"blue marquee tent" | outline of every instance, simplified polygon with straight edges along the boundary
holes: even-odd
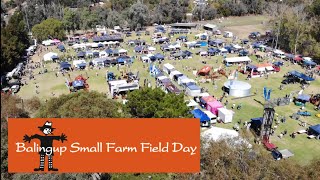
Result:
[[[315,79],[306,75],[301,73],[297,71],[290,71],[289,74],[291,74],[291,75],[302,79],[306,81],[314,81]]]
[[[316,135],[320,135],[320,124],[312,126],[309,127],[309,129],[310,131]]]
[[[85,52],[79,52],[78,54],[77,52],[77,57],[85,57]]]
[[[196,109],[190,112],[194,115],[194,118],[196,118],[200,119],[200,122],[205,122],[210,121],[210,119],[204,112],[199,109]]]

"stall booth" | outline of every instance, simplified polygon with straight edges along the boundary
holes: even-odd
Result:
[[[189,78],[187,76],[183,75],[183,76],[178,77],[178,84],[181,85],[184,83],[189,82]]]
[[[163,67],[163,71],[168,74],[169,74],[176,69],[175,68],[173,65],[172,65],[168,63],[166,64],[164,64]]]
[[[173,79],[177,79],[177,77],[182,76],[184,75],[180,72],[176,70],[175,70],[171,72],[169,76],[171,80],[172,79],[173,81]]]
[[[231,123],[233,119],[233,113],[232,111],[225,108],[218,108],[218,116],[223,123]]]
[[[211,112],[207,110],[204,110],[206,111],[202,111],[210,118],[210,123],[213,124],[217,123],[217,116]]]
[[[200,106],[203,108],[207,108],[207,103],[217,101],[213,96],[204,96],[200,98]]]
[[[201,110],[199,109],[194,109],[194,110],[190,112],[193,114],[194,118],[196,118],[200,119],[200,123],[201,127],[210,127],[210,118],[207,116],[208,115]]]
[[[186,90],[186,94],[190,96],[198,96],[201,92],[201,88],[199,86],[195,85],[189,85],[191,86],[187,86]]]
[[[222,108],[224,106],[220,103],[222,102],[220,102],[216,100],[216,101],[209,102],[207,103],[207,107],[206,107],[208,111],[212,112],[213,114],[218,115],[218,108]]]

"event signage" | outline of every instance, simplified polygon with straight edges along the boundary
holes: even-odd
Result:
[[[16,119],[9,119],[8,124],[8,169],[9,173],[26,172],[102,172],[178,172],[192,173],[200,171],[200,123],[199,119],[120,119],[87,119],[65,118],[58,119],[54,118],[42,118],[28,119],[18,118]]]

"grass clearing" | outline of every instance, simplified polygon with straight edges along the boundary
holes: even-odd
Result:
[[[252,86],[251,93],[257,92],[256,96],[231,101],[232,97],[227,98],[229,102],[228,109],[233,103],[237,104],[242,103],[243,107],[241,110],[235,110],[233,122],[228,124],[216,124],[215,126],[227,128],[232,128],[235,123],[241,119],[248,122],[252,118],[263,116],[263,106],[253,99],[264,103],[263,94],[263,87],[265,86],[272,89],[271,98],[283,97],[288,93],[295,92],[301,88],[296,84],[285,86],[284,90],[279,90],[280,83],[283,79],[283,75],[291,70],[305,71],[298,65],[288,65],[287,61],[281,68],[281,72],[269,75],[269,79],[261,78],[252,78],[249,82]],[[298,135],[294,140],[287,135],[280,140],[277,136],[286,129],[288,134],[305,128],[300,127],[298,122],[289,118],[291,114],[298,111],[299,107],[291,103],[290,105],[275,108],[277,114],[288,117],[286,124],[280,124],[273,137],[271,137],[271,141],[281,149],[290,149],[295,155],[291,160],[304,165],[314,158],[320,158],[320,149],[319,142],[313,139],[311,140],[307,139],[306,135]],[[36,95],[43,100],[53,97],[51,93],[57,95],[70,93],[64,83],[67,76],[62,76],[56,77],[53,70],[60,65],[53,63],[49,63],[45,65],[49,72],[41,75],[36,75],[36,80],[29,81],[27,85],[23,86],[18,95],[24,99],[28,99],[35,95],[35,82],[39,87],[40,94]],[[245,35],[260,28],[263,29],[262,21],[266,21],[265,16],[249,16],[247,17],[235,17],[229,18],[222,23],[227,30],[231,30],[236,36]],[[192,59],[179,60],[175,61],[171,60],[166,60],[160,66],[165,63],[170,63],[176,67],[176,69],[188,76],[190,78],[194,79],[197,77],[190,71],[186,70],[186,66],[198,69],[206,65],[212,66],[216,69],[222,65],[222,56],[216,56],[209,58],[205,58],[194,54]],[[95,90],[100,92],[107,93],[108,89],[105,77],[106,71],[114,72],[117,76],[121,73],[114,67],[107,68],[81,71],[74,71],[69,74],[73,80],[77,75],[82,74],[89,77],[88,82],[91,90]],[[126,67],[122,67],[121,69],[136,73],[138,70],[141,78],[140,84],[143,85],[143,79],[149,79],[154,87],[155,83],[154,78],[147,72],[149,64],[143,64],[140,60],[136,59],[130,69]],[[210,94],[219,97],[224,93],[221,88],[227,79],[222,76],[215,81],[218,87],[216,90],[212,83],[199,83],[200,86],[208,89]],[[306,110],[313,115],[302,119],[310,124],[319,124],[319,118],[315,117],[316,112],[311,104],[307,104]],[[320,86],[320,81],[318,76],[316,81],[312,82],[310,86],[303,92],[309,94],[319,92]],[[133,52],[133,48],[123,44],[123,48],[128,50],[129,56],[136,56]],[[143,35],[139,38],[145,40],[151,44],[151,37]],[[245,81],[246,76],[239,73],[238,80]],[[125,39],[125,41],[138,39],[133,32],[133,36]],[[236,66],[227,67],[227,72],[231,72],[237,68]],[[193,41],[195,33],[188,35],[189,40]],[[161,52],[160,45],[156,45],[157,52]],[[259,62],[253,57],[253,65]],[[200,49],[191,49],[190,51],[194,53]],[[39,60],[39,56],[35,55],[34,58]],[[202,61],[206,61],[208,64],[202,64]],[[174,35],[174,39],[180,35]],[[237,55],[227,55],[230,57]],[[38,68],[35,72],[40,71]],[[168,56],[167,52],[165,55]]]

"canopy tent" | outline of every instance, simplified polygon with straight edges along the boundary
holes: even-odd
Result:
[[[266,63],[263,64],[258,64],[257,67],[257,71],[274,70],[273,66],[272,68],[272,64]]]
[[[214,97],[210,96],[204,96],[200,98],[200,102],[203,104],[207,104],[208,102],[212,102],[217,101]]]
[[[224,60],[228,63],[232,63],[243,62],[251,62],[251,60],[248,56],[245,56],[241,57],[235,57],[227,58]]]
[[[148,50],[151,51],[156,51],[156,48],[154,47],[148,47]]]
[[[320,124],[312,126],[309,127],[309,132],[310,130],[312,134],[313,133],[315,135],[320,135]]]
[[[190,57],[193,53],[187,50],[183,51],[182,51],[186,56]]]
[[[224,106],[220,103],[222,102],[220,102],[216,100],[216,101],[209,102],[207,103],[207,107],[206,107],[208,111],[212,112],[213,114],[218,115],[218,108],[222,108]]]
[[[70,69],[71,68],[71,64],[70,64],[67,62],[61,62],[60,65],[60,69]]]
[[[46,54],[43,56],[44,61],[51,61],[57,58],[58,56],[58,54],[56,53],[50,52]]]
[[[304,65],[309,66],[313,66],[318,65],[316,63],[312,61],[304,60],[303,64],[304,62]]]
[[[291,75],[296,77],[299,78],[300,78],[306,81],[314,81],[315,79],[299,72],[297,71],[290,71],[289,74],[291,74]]]
[[[120,53],[126,53],[128,51],[124,49],[120,49],[119,52]]]
[[[113,54],[113,50],[111,49],[107,49],[104,51],[108,54]]]
[[[194,118],[196,118],[200,119],[200,122],[205,122],[210,121],[210,119],[204,112],[199,109],[196,109],[190,112],[194,115]]]
[[[258,67],[254,65],[250,64],[245,66],[248,68],[251,69],[257,69]]]
[[[158,60],[164,60],[165,57],[163,57],[165,56],[159,53],[155,54],[154,57]]]
[[[105,58],[96,58],[92,60],[92,62],[95,66],[102,65],[103,65],[105,60],[107,59]]]
[[[263,117],[259,117],[257,118],[252,118],[251,120],[251,124],[250,129],[251,127],[254,131],[258,132],[260,129],[263,122]]]
[[[186,87],[186,94],[188,94],[190,96],[196,96],[201,93],[201,88],[199,86],[195,85],[190,85]]]
[[[57,47],[60,51],[64,51],[65,49],[65,47],[61,44],[60,43]]]
[[[227,123],[231,123],[233,119],[233,116],[234,112],[225,108],[218,108],[218,115],[220,118],[222,122]]]
[[[184,82],[188,82],[189,80],[189,78],[187,76],[183,75],[179,77],[178,78],[178,84],[180,85],[184,83]]]
[[[209,74],[212,68],[209,66],[205,66],[199,70],[197,74],[200,75],[204,76]]]
[[[172,79],[174,78],[174,76],[178,75],[182,75],[184,74],[176,70],[174,71],[172,71],[169,76],[171,80]]]
[[[163,71],[167,73],[168,74],[169,74],[176,69],[175,68],[173,65],[172,65],[168,63],[167,63],[163,65]]]
[[[207,130],[202,133],[202,137],[207,138],[208,138],[208,140],[218,141],[219,140],[229,138],[234,138],[239,137],[239,133],[237,131],[233,130],[227,129],[216,127],[211,127],[211,128]]]
[[[311,96],[304,94],[300,94],[297,99],[303,101],[308,102],[310,100]]]
[[[136,46],[134,49],[135,52],[141,52],[143,50],[143,46]]]
[[[77,57],[82,58],[86,57],[85,56],[85,52],[79,52],[78,54],[77,52]]]
[[[74,66],[78,66],[80,64],[86,63],[86,61],[84,60],[74,60],[73,63]]]

